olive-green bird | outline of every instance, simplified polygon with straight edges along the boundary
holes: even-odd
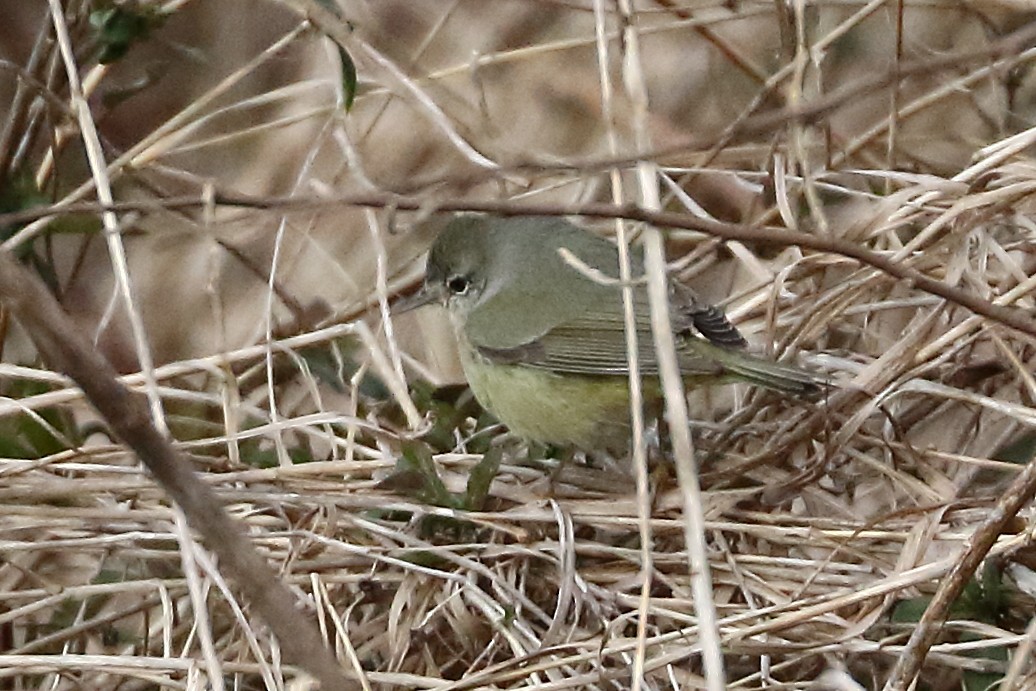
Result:
[[[476,399],[515,433],[531,440],[592,450],[625,451],[630,435],[627,349],[616,246],[559,218],[462,216],[451,221],[434,242],[428,258],[425,281],[419,292],[402,303],[405,310],[437,301],[446,307],[456,330],[463,369]],[[670,312],[677,338],[678,360],[685,384],[692,387],[740,380],[790,394],[807,395],[818,392],[824,380],[805,371],[752,356],[744,351],[746,341],[718,308],[699,302],[688,288],[670,282]],[[655,407],[661,404],[657,359],[653,344],[646,287],[635,279],[643,274],[643,261],[636,251],[632,257],[639,365],[644,381],[645,402]]]

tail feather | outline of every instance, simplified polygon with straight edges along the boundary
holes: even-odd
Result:
[[[829,385],[829,381],[820,374],[812,373],[794,366],[769,361],[749,354],[740,350],[733,350],[715,345],[702,339],[696,339],[693,348],[699,354],[717,361],[732,379],[742,381],[776,391],[806,397],[818,396]]]

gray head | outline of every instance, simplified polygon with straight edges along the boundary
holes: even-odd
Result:
[[[536,297],[551,297],[559,285],[570,291],[576,285],[592,284],[581,273],[566,263],[558,249],[564,248],[584,263],[614,276],[617,271],[617,255],[614,245],[592,235],[563,219],[554,217],[514,217],[461,216],[452,221],[438,236],[429,254],[424,286],[425,302],[439,302],[450,309],[465,313],[494,296],[503,288],[528,295],[531,304],[537,304]]]
[[[494,275],[491,265],[494,253],[489,251],[493,229],[487,217],[461,216],[452,221],[438,236],[429,253],[422,293],[426,294],[429,302],[438,302],[452,311],[468,312],[486,292],[487,277]]]

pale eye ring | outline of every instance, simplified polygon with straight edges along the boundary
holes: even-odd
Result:
[[[450,293],[454,295],[462,295],[466,293],[470,287],[470,281],[467,276],[459,275],[454,275],[447,279],[446,286]]]

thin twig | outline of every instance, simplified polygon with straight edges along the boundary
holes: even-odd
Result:
[[[669,303],[669,281],[665,268],[664,235],[656,229],[647,229],[642,237],[652,333],[665,405],[665,413],[683,504],[682,512],[690,578],[707,687],[710,691],[722,691],[726,688],[725,671],[705,533],[703,500],[688,422],[690,418],[679,365]],[[623,81],[633,106],[633,125],[636,149],[650,149],[651,141],[648,127],[649,99],[632,0],[619,0],[618,4],[624,23]],[[655,211],[661,207],[657,162],[641,159],[636,167],[641,199],[644,206]]]
[[[640,371],[638,337],[633,302],[631,262],[625,223],[620,219],[614,221],[619,258],[619,277],[624,286],[622,293],[624,330],[626,341],[630,400],[631,442],[631,462],[636,475],[637,504],[640,541],[640,597],[638,602],[636,647],[632,669],[632,691],[640,691],[645,681],[644,672],[647,657],[646,642],[650,620],[650,596],[654,575],[653,556],[654,542],[650,527],[651,505],[643,399],[643,384]],[[610,72],[610,56],[606,39],[607,25],[603,0],[594,0],[594,8],[598,73],[601,90],[601,105],[610,155],[618,156],[620,149],[615,120],[614,95]],[[612,201],[620,205],[626,199],[621,169],[613,168],[609,173]]]
[[[153,360],[141,312],[137,305],[134,288],[129,273],[128,261],[119,228],[120,224],[115,212],[106,210],[101,216],[110,260],[112,264],[115,286],[111,305],[121,303],[131,328],[135,353],[146,384],[145,390],[155,425],[163,432],[167,431],[165,417],[161,400],[155,391],[156,383],[153,377]],[[49,4],[60,51],[67,75],[72,110],[76,116],[82,141],[99,201],[110,206],[114,200],[106,162],[92,113],[81,86],[69,31],[64,19],[64,11],[58,0],[50,0]]]
[[[1032,336],[1036,336],[1036,320],[1024,310],[996,304],[966,290],[943,282],[867,248],[857,242],[833,236],[822,236],[775,227],[751,227],[680,213],[653,211],[636,206],[599,203],[568,204],[502,200],[441,200],[432,204],[428,200],[383,193],[344,194],[331,199],[278,197],[254,198],[236,194],[222,193],[216,195],[216,203],[227,205],[260,209],[300,210],[331,209],[343,205],[381,207],[391,206],[403,211],[480,212],[506,216],[547,215],[558,216],[577,215],[592,218],[624,219],[644,222],[659,228],[695,230],[726,240],[782,247],[796,246],[851,258],[909,284],[920,290],[940,297],[984,317]],[[195,208],[205,205],[199,197],[180,197],[157,202],[114,204],[108,207],[94,203],[73,205],[60,209],[63,213],[140,208]],[[46,216],[54,212],[44,209],[0,215],[0,225]]]

